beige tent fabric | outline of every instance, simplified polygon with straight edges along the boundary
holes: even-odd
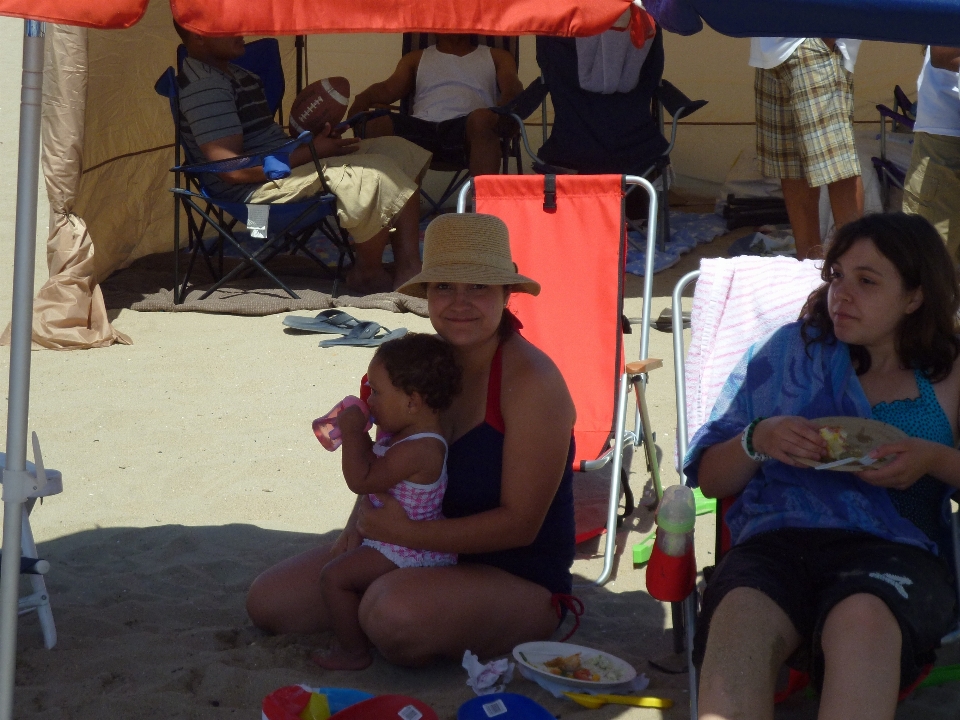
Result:
[[[50,278],[41,288],[34,302],[33,341],[35,348],[67,349],[101,347],[117,342],[130,343],[129,338],[111,328],[101,292],[93,282],[94,249],[82,219],[73,214],[74,201],[81,174],[87,72],[86,29],[53,25],[47,32],[44,72],[42,116],[42,165],[51,212],[51,226],[47,246],[47,260]],[[0,344],[9,344],[9,327],[0,338]]]
[[[172,248],[174,202],[169,190],[173,183],[173,129],[168,102],[153,91],[154,82],[174,60],[179,39],[173,29],[169,3],[153,2],[142,20],[131,29],[102,31],[55,25],[48,27],[44,77],[42,120],[42,166],[51,208],[51,232],[46,246],[50,278],[37,294],[34,309],[33,339],[35,347],[66,349],[102,347],[132,340],[111,327],[98,283],[140,257]],[[286,77],[293,77],[295,57],[294,38],[280,38]],[[285,106],[290,107],[293,87],[285,95]],[[9,343],[9,328],[0,341]]]

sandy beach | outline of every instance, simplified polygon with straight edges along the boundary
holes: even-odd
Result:
[[[309,660],[310,652],[328,642],[326,635],[270,637],[253,628],[244,611],[245,591],[254,577],[271,563],[337,536],[355,499],[342,480],[339,455],[324,451],[312,434],[310,422],[356,388],[373,351],[365,348],[318,348],[318,336],[285,332],[279,315],[260,317],[120,311],[111,314],[116,328],[133,338],[133,345],[86,351],[33,353],[30,428],[40,435],[46,465],[63,472],[64,492],[36,506],[31,522],[41,553],[53,566],[47,578],[60,641],[53,650],[44,650],[35,614],[20,618],[15,717],[45,719],[259,718],[262,697],[280,686],[299,683],[412,695],[430,704],[444,720],[454,720],[458,706],[474,696],[458,663],[416,670],[396,668],[378,658],[371,668],[357,673],[323,671]],[[517,677],[507,689],[533,697],[558,718],[639,720],[688,717],[687,675],[658,672],[648,660],[669,661],[673,650],[669,609],[646,594],[643,568],[633,568],[630,549],[652,528],[652,515],[641,507],[617,537],[621,552],[612,582],[599,589],[588,584],[601,570],[596,541],[580,546],[574,570],[587,611],[573,642],[606,650],[626,660],[651,679],[648,693],[674,700],[671,711],[610,706],[589,711]],[[10,316],[20,62],[21,22],[4,18],[0,22],[0,157],[8,171],[0,181],[0,319]],[[652,331],[650,356],[664,358],[666,366],[653,374],[648,391],[665,485],[679,481],[672,462],[676,422],[670,335]],[[950,686],[920,691],[899,710],[898,719],[960,717],[960,690]],[[702,247],[656,277],[653,317],[669,304],[673,283],[706,256],[722,256],[735,234]],[[413,331],[429,331],[429,321],[415,315],[362,309],[355,317]],[[713,518],[701,517],[697,529],[699,565],[713,564]],[[37,288],[45,278],[46,199],[41,187],[36,272]],[[777,718],[815,718],[816,700],[800,696],[779,707]],[[628,276],[626,316],[641,315],[642,279]],[[639,491],[649,480],[641,455],[633,463],[630,482]],[[6,348],[0,349],[0,388],[5,399],[10,358]],[[638,357],[639,326],[627,339],[627,359]],[[940,654],[942,663],[960,662],[955,647]],[[6,430],[5,403],[0,430]]]

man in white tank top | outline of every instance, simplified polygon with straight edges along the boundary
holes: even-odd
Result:
[[[923,66],[917,82],[918,92],[914,140],[911,162],[906,177],[902,208],[904,212],[921,215],[932,223],[941,235],[953,258],[960,264],[960,81],[960,48],[931,46],[927,49]]]
[[[504,50],[472,45],[469,35],[440,35],[435,46],[411,52],[401,58],[394,73],[386,80],[371,86],[356,96],[348,116],[379,106],[387,106],[413,94],[412,115],[393,114],[370,121],[366,128],[366,138],[397,134],[433,152],[435,160],[468,167],[472,175],[497,174],[501,159],[500,140],[502,127],[498,117],[487,108],[508,103],[522,90],[514,57]]]

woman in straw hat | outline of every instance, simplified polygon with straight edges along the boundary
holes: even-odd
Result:
[[[384,496],[385,506],[378,509],[361,498],[340,538],[333,545],[316,548],[269,569],[255,581],[248,596],[247,609],[255,624],[272,632],[315,632],[330,628],[319,590],[321,570],[332,558],[358,544],[361,537],[459,555],[457,566],[401,569],[375,581],[364,594],[359,611],[362,626],[373,645],[392,663],[417,666],[441,657],[459,660],[467,649],[484,658],[504,653],[520,642],[549,638],[556,628],[570,593],[575,534],[572,483],[574,406],[563,378],[553,362],[518,333],[519,323],[506,307],[512,292],[539,294],[540,285],[518,273],[511,258],[507,226],[498,218],[478,213],[437,217],[427,228],[422,272],[403,285],[399,292],[427,299],[430,319],[438,334],[454,346],[463,371],[463,390],[441,419],[450,446],[448,458],[449,483],[443,506],[444,520],[411,522],[396,501]]]

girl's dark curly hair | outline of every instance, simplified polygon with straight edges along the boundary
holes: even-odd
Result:
[[[801,334],[807,347],[816,342],[831,344],[836,341],[833,324],[828,312],[827,299],[833,264],[857,242],[863,239],[870,239],[881,254],[891,261],[899,271],[906,291],[923,288],[923,303],[900,326],[896,349],[903,367],[921,370],[933,383],[948,376],[960,353],[958,310],[960,306],[960,289],[957,269],[940,236],[930,223],[922,217],[900,213],[869,215],[841,227],[828,247],[822,271],[823,284],[809,296],[801,313]],[[850,351],[858,376],[867,372],[872,364],[869,352],[862,346],[850,345]]]
[[[454,352],[453,346],[438,337],[423,333],[409,333],[404,336],[384,343],[377,350],[373,359],[381,362],[393,385],[409,395],[416,391],[430,408],[436,411],[446,410],[462,389],[462,372]]]

